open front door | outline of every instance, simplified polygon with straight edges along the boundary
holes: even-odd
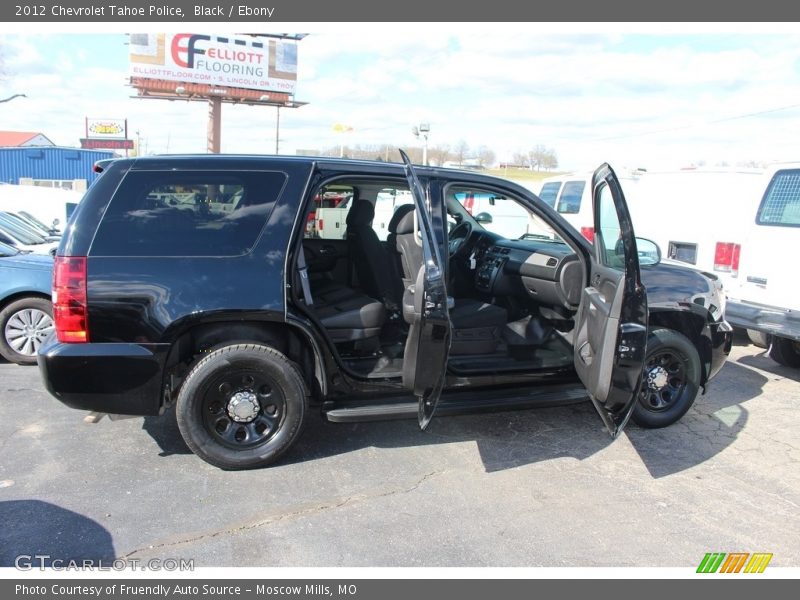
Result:
[[[604,164],[595,171],[592,182],[595,236],[588,285],[583,291],[577,319],[574,360],[576,370],[612,437],[616,437],[624,428],[633,410],[641,383],[647,343],[647,300],[646,291],[640,280],[640,270],[635,236],[625,199],[618,181],[610,165]]]
[[[414,282],[405,291],[403,299],[403,317],[410,326],[405,348],[403,374],[403,385],[413,391],[419,402],[418,420],[421,428],[425,429],[433,416],[443,386],[450,343],[450,326],[444,266],[434,237],[428,204],[429,200],[406,153],[400,150],[405,164],[405,173],[415,202],[417,222],[422,250],[423,263]]]

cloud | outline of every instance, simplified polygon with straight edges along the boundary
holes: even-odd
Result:
[[[281,110],[280,150],[321,149],[341,144],[391,144],[402,147],[420,144],[411,134],[412,124],[431,123],[430,144],[454,144],[464,138],[471,146],[488,145],[502,159],[540,143],[555,148],[564,167],[584,167],[605,159],[633,165],[689,162],[700,159],[710,162],[794,158],[798,111],[796,93],[800,77],[797,53],[799,36],[785,33],[769,35],[548,34],[526,28],[492,24],[464,29],[449,25],[426,26],[351,24],[342,32],[312,34],[299,44],[298,99],[310,103],[302,108]],[[0,37],[0,49],[7,75],[0,92],[26,92],[29,97],[4,105],[5,126],[41,131],[62,145],[77,145],[85,116],[128,117],[131,136],[138,132],[149,152],[204,152],[206,141],[206,105],[198,103],[140,100],[127,85],[127,59],[123,36],[52,35],[48,37],[17,35]],[[274,152],[276,112],[272,107],[223,106],[223,150],[230,152]],[[331,129],[335,122],[353,126],[353,133],[337,134]]]

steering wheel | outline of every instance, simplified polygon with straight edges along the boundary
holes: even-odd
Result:
[[[467,241],[473,230],[472,224],[465,219],[451,230],[448,236],[448,250],[450,258],[453,258],[460,255],[464,249]]]

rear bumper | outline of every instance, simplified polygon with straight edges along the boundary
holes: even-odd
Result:
[[[745,329],[751,329],[776,336],[800,341],[800,311],[782,308],[736,300],[729,300],[726,306],[726,318],[733,326]]]
[[[143,345],[123,343],[83,344],[63,344],[53,340],[40,349],[38,363],[41,375],[48,392],[64,404],[75,409],[127,415],[159,415],[164,364],[169,345]]]
[[[709,328],[711,347],[711,360],[708,371],[707,381],[710,381],[723,367],[732,347],[733,337],[733,328],[726,320],[714,322],[709,324]]]

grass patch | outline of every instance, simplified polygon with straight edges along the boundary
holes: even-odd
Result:
[[[503,169],[498,168],[494,169],[490,169],[484,172],[491,175],[507,179],[532,181],[540,181],[546,178],[562,174],[564,172],[552,171],[539,171],[520,168],[513,168]]]

